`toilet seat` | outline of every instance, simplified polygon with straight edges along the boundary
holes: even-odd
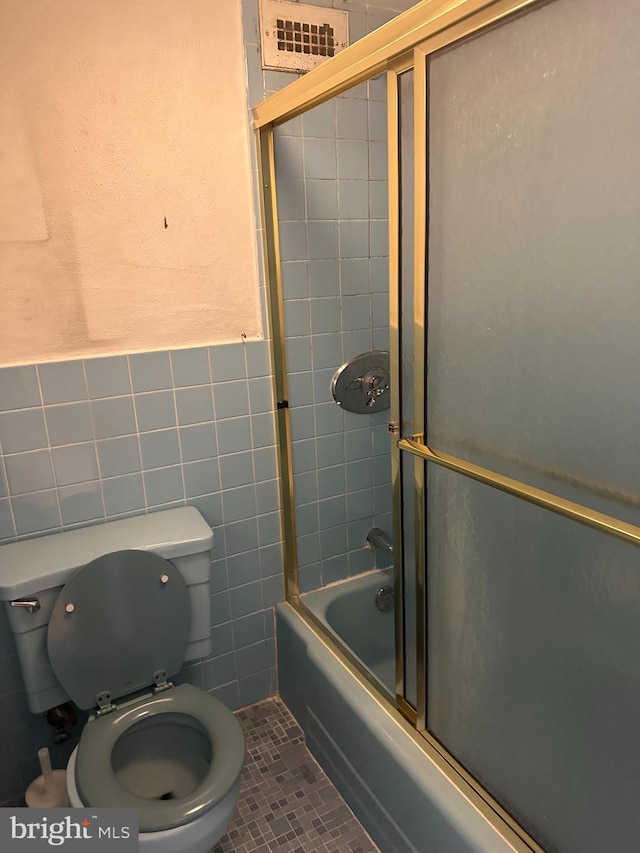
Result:
[[[175,827],[192,821],[222,800],[238,781],[244,763],[245,753],[244,736],[239,722],[223,704],[207,693],[187,683],[139,701],[130,706],[90,721],[84,728],[78,751],[75,775],[79,794],[87,806],[129,807],[139,809],[140,832],[151,832]],[[122,786],[116,777],[111,760],[113,750],[118,740],[137,723],[150,718],[159,723],[166,714],[183,715],[203,728],[211,744],[212,756],[209,770],[200,785],[188,796],[173,800],[151,800],[135,795]]]

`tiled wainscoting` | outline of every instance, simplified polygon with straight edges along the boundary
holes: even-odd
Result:
[[[273,605],[283,598],[282,564],[272,392],[267,341],[6,368],[0,370],[0,543],[186,504],[197,506],[214,531],[211,590],[213,657],[186,666],[181,677],[210,691],[232,708],[244,706],[276,692]],[[0,742],[0,802],[17,797],[38,772],[36,754],[38,747],[50,744],[50,728],[42,717],[34,717],[27,708],[13,643],[3,607],[0,612],[0,717],[5,735]],[[54,760],[61,767],[69,750],[68,746],[54,749]]]

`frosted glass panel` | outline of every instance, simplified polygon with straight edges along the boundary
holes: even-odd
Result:
[[[637,549],[436,466],[428,466],[428,593],[429,611],[428,728],[547,850],[557,853],[629,853],[639,848],[640,812],[637,806],[638,781],[640,680],[640,567]]]
[[[640,440],[640,396],[637,392],[637,367],[640,362],[640,239],[640,158],[640,76],[638,69],[640,6],[636,0],[556,0],[439,54],[429,61],[429,259],[428,440],[431,445],[639,524]]]

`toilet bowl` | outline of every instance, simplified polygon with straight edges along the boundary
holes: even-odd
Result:
[[[7,602],[31,709],[37,713],[70,698],[82,709],[94,709],[66,768],[68,796],[72,806],[135,808],[139,813],[140,847],[147,853],[207,853],[224,833],[236,806],[246,748],[241,726],[230,710],[208,693],[189,684],[174,686],[170,680],[187,660],[204,657],[211,651],[209,600],[211,530],[194,508],[182,508],[0,547],[0,597]]]
[[[112,715],[91,720],[85,727],[80,742],[71,755],[67,768],[67,791],[72,807],[106,806],[137,808],[139,818],[139,844],[144,853],[173,853],[177,851],[207,853],[223,834],[232,816],[238,796],[244,753],[244,740],[241,728],[235,717],[216,699],[186,683],[167,692],[160,697],[147,697]]]

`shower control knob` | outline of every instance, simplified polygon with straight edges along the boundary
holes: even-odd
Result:
[[[167,574],[163,574],[160,579],[162,584],[164,584],[168,583],[169,579],[169,577]]]
[[[65,607],[65,611],[68,613],[73,613],[75,609],[75,605],[74,604],[70,602],[71,603],[67,603]]]

